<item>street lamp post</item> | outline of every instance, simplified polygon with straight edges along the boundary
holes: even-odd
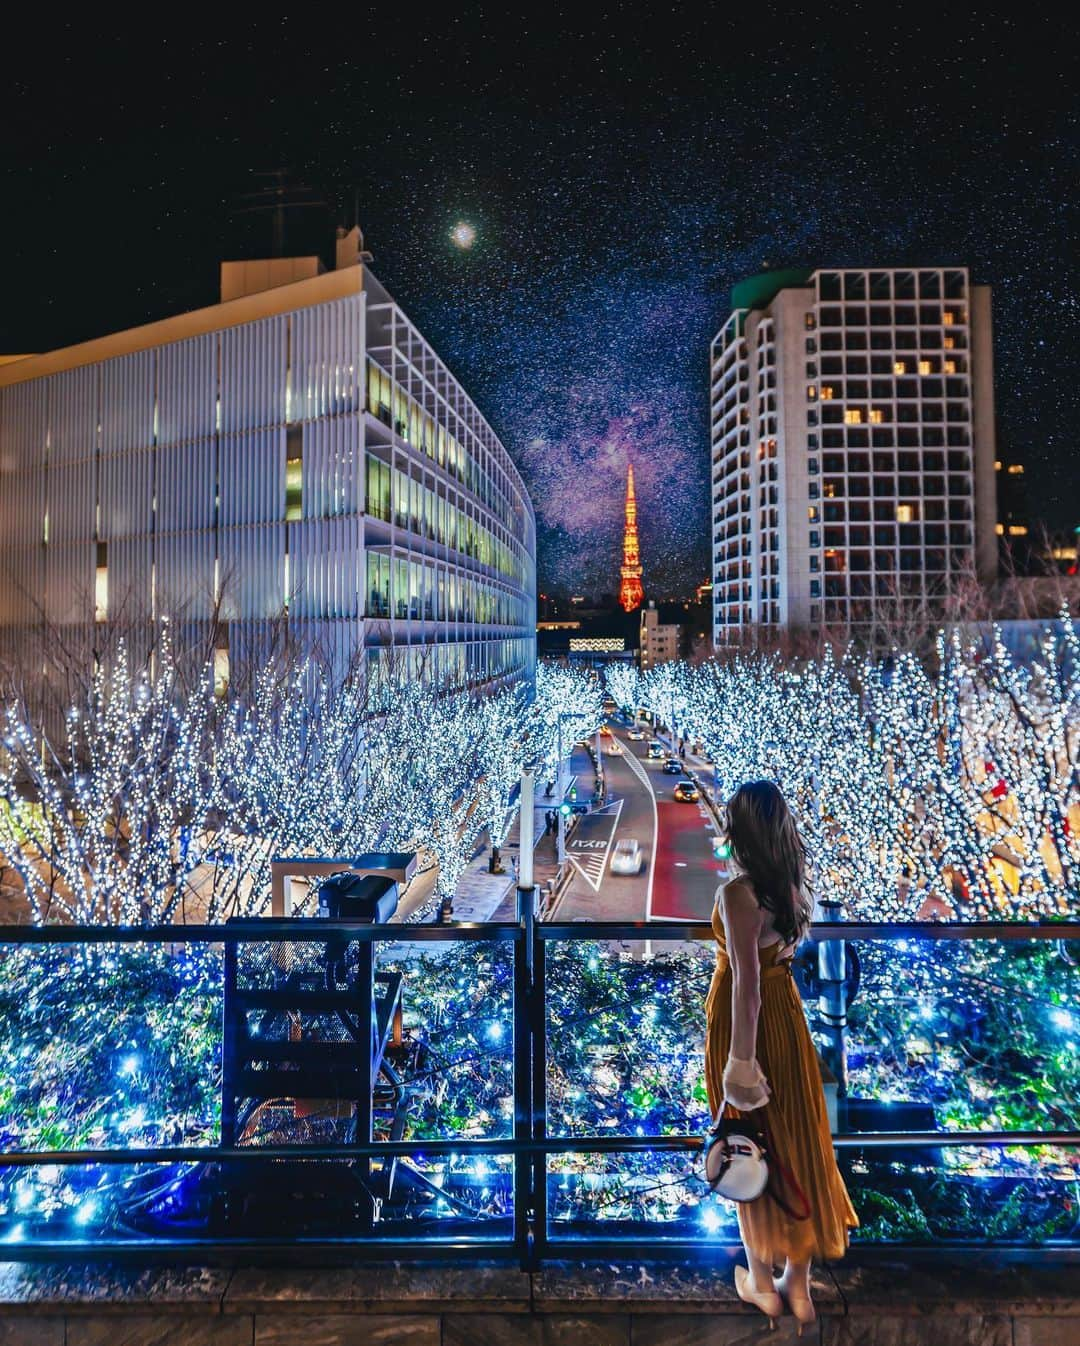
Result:
[[[557,816],[557,860],[560,874],[565,861],[565,843],[566,821],[563,807],[565,798],[563,742],[562,737],[562,724],[564,720],[573,720],[580,717],[570,712],[558,713],[557,720],[558,783]]]

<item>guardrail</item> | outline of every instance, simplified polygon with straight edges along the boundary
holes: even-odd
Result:
[[[222,1101],[222,1144],[12,1149],[0,1154],[0,1172],[84,1168],[103,1171],[166,1165],[178,1172],[177,1192],[190,1177],[202,1183],[196,1198],[210,1213],[202,1223],[178,1223],[174,1234],[142,1239],[104,1228],[87,1239],[19,1228],[19,1258],[144,1253],[149,1248],[224,1253],[301,1245],[310,1250],[363,1246],[367,1255],[397,1257],[481,1249],[512,1254],[530,1268],[548,1256],[626,1251],[627,1242],[595,1229],[566,1236],[549,1216],[550,1160],[557,1156],[693,1156],[701,1144],[696,1133],[549,1135],[548,1057],[552,1027],[547,979],[549,949],[582,942],[628,947],[628,956],[640,956],[644,946],[712,940],[710,926],[695,922],[541,923],[529,901],[516,922],[409,926],[358,925],[348,921],[273,918],[210,926],[122,927],[0,927],[0,949],[72,945],[210,946],[224,950],[223,965],[236,984],[240,950],[266,946],[261,969],[274,985],[227,1009],[223,1037],[224,1079],[255,1079],[260,1068],[244,1055],[244,1029],[237,1038],[237,1014],[281,1014],[289,1032],[263,1047],[274,1070],[275,1089],[289,1086],[289,1071],[297,1071],[291,1115],[300,1117],[312,1089],[324,1089],[343,1053],[359,1060],[342,1103],[352,1135],[334,1144],[282,1142],[269,1130],[259,1143],[245,1143],[233,1096]],[[506,1135],[407,1138],[400,1130],[376,1140],[372,1124],[379,1090],[393,1092],[367,1052],[386,1052],[392,1020],[379,1008],[372,952],[376,944],[420,946],[471,944],[480,941],[511,948],[513,986],[512,1122]],[[363,1214],[358,1196],[346,1217],[301,1228],[255,1231],[248,1216],[277,1184],[286,1203],[323,1171],[329,1189],[358,1173],[365,1202],[376,1176],[382,1194],[404,1179],[439,1186],[423,1174],[431,1157],[471,1161],[479,1174],[495,1159],[509,1166],[509,1204],[485,1219],[466,1218],[458,1197],[436,1198],[452,1209],[430,1239],[386,1215],[387,1197]],[[951,925],[826,922],[811,928],[814,941],[1080,941],[1080,922]],[[837,1150],[866,1153],[988,1147],[1080,1147],[1080,1132],[1073,1130],[848,1131],[833,1136]],[[305,1025],[341,1011],[350,1038],[319,1057],[318,1086],[304,1072]],[[308,1011],[292,1007],[289,977],[299,967],[329,970]],[[356,950],[360,980],[340,991],[337,972],[345,950]],[[5,1235],[0,1198],[0,1238],[9,1242],[19,1211],[15,1195]],[[697,1247],[703,1240],[681,1234],[665,1241],[672,1247]],[[409,996],[408,975],[394,993]]]

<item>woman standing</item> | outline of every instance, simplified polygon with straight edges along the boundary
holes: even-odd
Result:
[[[810,924],[812,905],[805,886],[805,850],[782,792],[768,780],[742,784],[727,804],[727,835],[737,875],[719,890],[711,924],[718,943],[717,963],[706,1003],[707,1026],[706,1085],[714,1118],[727,1106],[738,1113],[761,1110],[776,1156],[794,1176],[810,1204],[810,1217],[800,1220],[786,1213],[769,1193],[736,1208],[749,1268],[735,1267],[737,1294],[774,1320],[783,1313],[785,1301],[801,1327],[817,1318],[810,1293],[811,1260],[841,1258],[848,1245],[848,1231],[859,1223],[836,1163],[816,1054],[791,969],[793,954]]]

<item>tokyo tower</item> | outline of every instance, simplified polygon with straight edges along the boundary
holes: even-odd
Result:
[[[628,465],[628,477],[625,510],[625,520],[619,601],[627,613],[640,607],[643,601],[642,568],[640,561],[637,527],[637,509],[632,465]]]

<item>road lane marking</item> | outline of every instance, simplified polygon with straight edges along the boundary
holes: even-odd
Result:
[[[659,833],[656,796],[648,774],[635,754],[631,752],[625,755],[625,759],[645,785],[652,803],[654,822],[654,838],[648,863],[649,865],[645,917],[646,921],[652,919],[652,903],[655,868],[654,860],[659,843]]]
[[[606,870],[609,855],[623,806],[622,799],[583,816],[573,836],[567,844],[567,858],[594,891],[598,893]],[[610,820],[611,825],[607,837],[579,836],[580,829],[597,819]]]

